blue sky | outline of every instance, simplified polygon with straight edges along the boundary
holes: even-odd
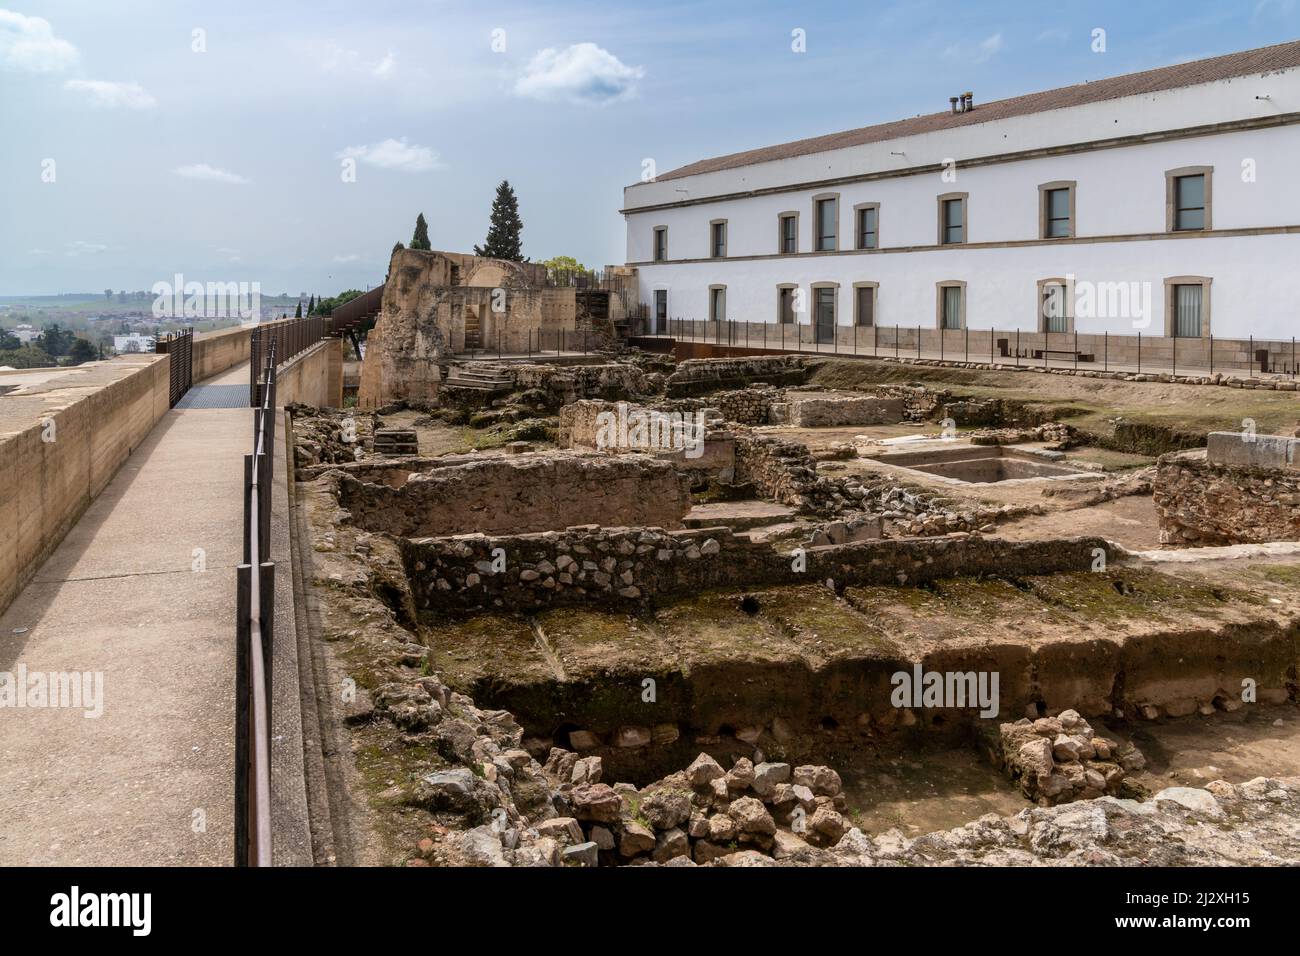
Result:
[[[393,242],[409,240],[416,212],[425,212],[433,247],[466,251],[483,240],[495,184],[507,177],[520,196],[525,254],[535,259],[569,253],[590,266],[623,261],[622,191],[650,157],[661,171],[704,157],[947,108],[947,96],[970,88],[980,101],[1300,38],[1298,0],[1058,2],[673,3],[581,2],[514,3],[137,0],[0,3],[0,295],[145,288],[178,272],[201,281],[259,281],[264,292],[334,292],[381,282]],[[1106,30],[1106,52],[1093,53],[1091,33]],[[794,29],[806,32],[806,53],[791,51]]]

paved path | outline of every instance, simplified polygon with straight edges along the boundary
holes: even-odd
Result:
[[[102,716],[84,717],[85,708],[0,709],[0,865],[30,864],[103,865],[228,865],[232,858],[234,568],[241,560],[243,455],[249,451],[253,433],[245,364],[195,386],[194,398],[220,395],[223,387],[242,386],[242,407],[181,407],[168,411],[0,619],[0,671],[73,672],[102,675]],[[285,504],[283,467],[279,467],[276,509],[282,527]],[[291,605],[282,645],[293,646]],[[274,554],[284,565],[283,584],[289,583],[287,554]],[[301,752],[300,744],[288,740],[285,750]]]

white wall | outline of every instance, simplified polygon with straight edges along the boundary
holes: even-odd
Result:
[[[935,327],[935,283],[946,279],[967,281],[967,323],[970,328],[1037,329],[1037,280],[1074,274],[1080,282],[1148,284],[1153,307],[1151,316],[1078,317],[1077,330],[1163,333],[1164,278],[1183,275],[1211,276],[1211,330],[1216,336],[1289,338],[1300,333],[1300,309],[1288,311],[1300,249],[1300,234],[1176,237],[1135,241],[1065,241],[996,248],[937,247],[937,195],[949,192],[968,192],[968,243],[1032,242],[1039,238],[1039,183],[1076,180],[1076,237],[1083,238],[1165,233],[1165,170],[1186,166],[1213,166],[1212,224],[1215,231],[1300,226],[1300,125],[1290,125],[962,169],[959,157],[979,155],[1295,110],[1300,112],[1300,70],[1267,77],[1254,77],[986,124],[832,153],[629,188],[629,204],[681,200],[683,187],[691,197],[880,169],[878,151],[904,148],[913,163],[937,162],[949,155],[958,159],[955,182],[933,173],[627,214],[628,261],[639,266],[641,302],[652,303],[654,289],[668,289],[671,317],[707,319],[709,284],[726,284],[728,319],[775,322],[778,283],[839,282],[839,324],[852,324],[854,281],[878,281],[877,324]],[[812,255],[813,195],[829,191],[839,194],[839,254]],[[879,202],[879,250],[854,252],[854,204]],[[799,256],[777,256],[779,213],[799,212]],[[708,260],[711,219],[728,219],[728,260]],[[650,263],[655,226],[668,226],[668,259],[706,261]],[[1243,181],[1244,160],[1253,160],[1254,181]],[[740,255],[766,258],[729,262]]]
[[[1076,318],[1077,331],[1164,334],[1164,278],[1183,275],[1211,276],[1210,331],[1218,337],[1289,338],[1300,334],[1300,308],[1286,305],[1295,300],[1296,263],[1300,261],[1300,234],[1254,236],[976,249],[951,248],[881,255],[800,257],[781,259],[651,265],[639,268],[642,302],[653,303],[653,289],[666,289],[671,318],[708,319],[708,285],[726,283],[728,319],[776,322],[778,283],[798,283],[810,304],[812,282],[839,282],[838,323],[853,324],[853,282],[878,281],[876,324],[936,327],[936,283],[945,280],[967,281],[966,320],[969,328],[1037,331],[1037,280],[1074,274],[1079,283],[1135,282],[1149,290],[1152,308],[1145,325],[1140,314]]]

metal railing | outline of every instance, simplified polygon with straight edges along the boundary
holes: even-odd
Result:
[[[261,397],[254,410],[254,451],[244,459],[244,502],[243,561],[237,568],[234,861],[236,866],[271,866],[272,858],[270,787],[270,755],[275,585],[275,566],[271,558],[271,508],[274,477],[277,343],[273,338],[262,352],[261,378],[258,382],[258,365],[253,365],[254,392]]]
[[[170,354],[169,407],[174,407],[190,388],[193,381],[193,366],[192,362],[194,329],[191,328],[159,336],[155,343],[155,354]]]
[[[1237,373],[1295,378],[1300,372],[1300,355],[1295,338],[1285,339],[1165,336],[1148,333],[1053,331],[1010,329],[940,329],[924,326],[837,325],[823,328],[808,322],[765,323],[734,320],[712,321],[675,318],[668,319],[636,318],[629,329],[630,337],[656,337],[744,350],[840,355],[889,359],[918,359],[1059,369],[1067,368],[1201,377]]]
[[[250,341],[250,406],[258,407],[262,400],[259,382],[259,371],[265,368],[267,354],[274,354],[279,362],[286,362],[331,335],[332,327],[330,318],[323,316],[309,316],[263,324],[253,328]]]

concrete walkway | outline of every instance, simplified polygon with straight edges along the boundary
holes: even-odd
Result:
[[[0,619],[0,671],[91,673],[92,689],[102,676],[101,716],[87,717],[97,707],[0,708],[0,865],[230,865],[232,855],[235,566],[241,561],[243,455],[250,451],[253,433],[245,363],[196,387],[243,385],[244,407],[175,408],[165,415]],[[293,736],[295,713],[276,714],[276,732],[288,718],[289,732],[278,737],[291,761],[295,750],[301,788],[301,735]],[[281,442],[275,505],[280,530],[286,529],[287,499]],[[306,801],[284,856],[303,863]],[[286,533],[278,535],[275,559],[284,564],[276,592],[291,593]],[[294,645],[291,602],[277,647]],[[296,689],[295,654],[284,664]]]

